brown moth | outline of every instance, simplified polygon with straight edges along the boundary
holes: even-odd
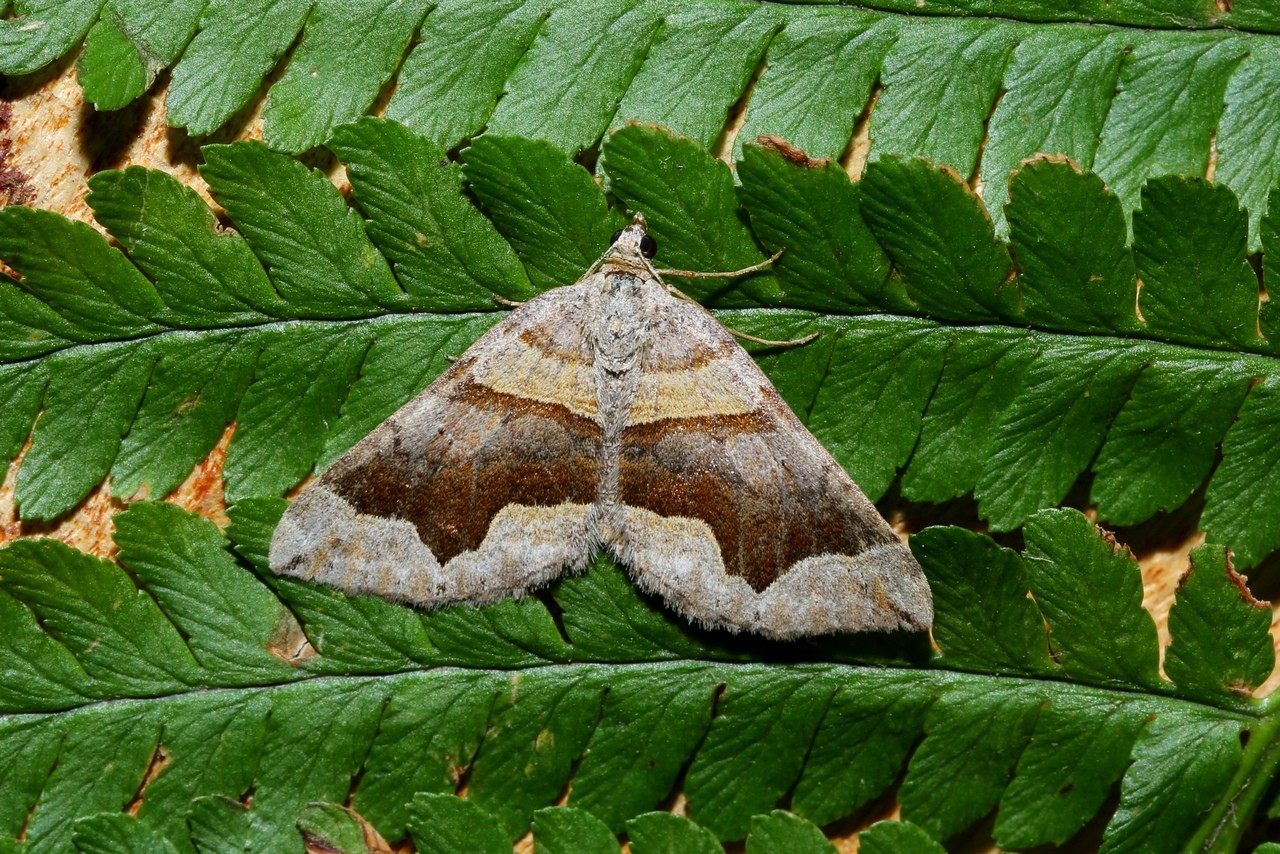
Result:
[[[274,572],[424,606],[495,601],[583,570],[596,550],[608,550],[639,585],[697,624],[785,639],[834,632],[929,628],[933,616],[930,590],[919,564],[841,467],[799,421],[731,333],[701,307],[673,296],[649,261],[655,246],[640,215],[575,285],[550,290],[516,309],[478,340],[447,371],[300,492],[273,535],[269,563]]]

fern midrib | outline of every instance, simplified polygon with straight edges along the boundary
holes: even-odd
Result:
[[[28,357],[1,362],[0,365],[19,365],[38,362],[57,356],[79,352],[92,352],[94,348],[116,347],[129,344],[148,343],[203,334],[221,334],[241,332],[270,332],[302,327],[318,329],[366,326],[380,324],[389,324],[407,319],[462,318],[495,315],[495,321],[504,313],[499,310],[488,311],[462,310],[453,311],[445,309],[440,311],[371,314],[366,316],[346,318],[313,318],[305,317],[269,320],[259,322],[217,327],[172,327],[141,335],[70,344]]]
[[[954,20],[968,21],[977,20],[1016,25],[1037,26],[1073,26],[1093,28],[1102,27],[1143,32],[1158,32],[1199,33],[1214,32],[1250,34],[1273,36],[1275,31],[1231,26],[1215,22],[1195,26],[1151,23],[1132,23],[1098,18],[1087,20],[1081,18],[1047,14],[1039,18],[983,13],[967,9],[948,11],[944,7],[935,11],[921,8],[909,13],[895,5],[863,1],[852,8],[860,11],[907,19]],[[829,2],[792,2],[773,0],[766,0],[762,4],[787,9],[802,5],[821,10],[831,8]],[[850,9],[847,4],[837,8]]]
[[[781,668],[792,674],[806,673],[814,677],[838,678],[844,674],[843,682],[872,680],[895,683],[912,680],[933,682],[939,693],[955,683],[975,681],[1018,687],[1030,693],[1086,698],[1101,702],[1113,702],[1117,694],[1150,706],[1152,716],[1175,709],[1198,709],[1219,719],[1229,718],[1244,723],[1264,721],[1277,742],[1276,755],[1270,760],[1280,767],[1280,712],[1273,704],[1223,695],[1221,705],[1176,695],[1172,682],[1163,690],[1095,685],[1044,676],[992,674],[974,670],[898,667],[810,662],[735,662],[688,658],[666,661],[616,662],[589,661],[573,662],[551,662],[505,667],[469,667],[452,663],[406,669],[379,674],[354,673],[346,675],[320,674],[290,680],[270,681],[233,686],[197,686],[156,695],[102,699],[45,711],[0,710],[0,720],[57,716],[121,704],[163,703],[192,697],[282,690],[302,684],[351,684],[351,680],[392,683],[396,680],[429,674],[467,673],[507,677],[516,673],[535,671],[542,673],[565,672],[565,678],[669,670],[687,671],[692,668],[723,672],[727,680],[734,673],[768,672]]]
[[[1171,341],[1145,336],[1082,332],[1008,323],[940,321],[926,315],[843,312],[784,306],[723,309],[711,309],[718,318],[740,316],[744,314],[781,316],[807,313],[815,317],[815,323],[851,321],[868,325],[910,323],[917,329],[924,323],[938,329],[970,331],[978,333],[995,332],[1046,340],[1097,341],[1114,350],[1127,350],[1144,357],[1158,358],[1162,361],[1212,362],[1262,376],[1280,375],[1280,357],[1262,352],[1232,349],[1225,343],[1220,347]],[[351,318],[296,318],[267,320],[260,323],[214,327],[174,327],[147,334],[71,344],[28,357],[4,361],[0,365],[23,365],[78,351],[92,352],[92,348],[158,341],[207,333],[268,332],[303,327],[315,329],[372,326],[411,320],[430,320],[436,318],[473,318],[493,316],[495,323],[508,313],[498,309],[490,311],[446,309],[428,312],[383,313]]]

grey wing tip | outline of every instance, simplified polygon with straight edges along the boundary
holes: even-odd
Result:
[[[272,536],[268,553],[268,566],[271,572],[277,575],[300,576],[304,574],[307,561],[307,549],[299,534],[291,505],[279,522]]]
[[[787,639],[826,634],[899,631],[926,631],[932,627],[934,615],[931,592],[922,569],[908,548],[899,541],[871,547],[852,555],[830,554],[803,559],[760,595],[760,622],[752,628],[769,637]]]
[[[335,534],[340,533],[352,512],[345,502],[321,484],[313,483],[302,491],[289,505],[273,532],[268,553],[268,568],[275,574],[310,579],[337,562],[334,548],[339,545]]]
[[[931,590],[922,568],[908,547],[899,543],[894,543],[872,551],[885,567],[877,574],[886,583],[886,589],[891,607],[896,611],[900,622],[899,628],[914,631],[926,631],[932,628],[934,615]]]

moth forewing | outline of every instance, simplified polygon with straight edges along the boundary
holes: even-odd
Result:
[[[608,550],[626,567],[637,584],[698,624],[784,639],[835,632],[930,628],[932,597],[923,573],[911,553],[835,460],[803,426],[731,333],[701,307],[673,296],[649,261],[654,246],[639,215],[577,283],[542,294],[514,310],[473,345],[440,377],[300,492],[272,537],[270,565],[275,572],[429,607],[458,602],[484,603],[527,590],[584,568],[595,550]]]

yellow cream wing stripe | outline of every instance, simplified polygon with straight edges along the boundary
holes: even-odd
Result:
[[[497,392],[541,402],[560,405],[576,415],[598,421],[598,406],[594,368],[592,364],[556,358],[522,341],[518,341],[502,358],[479,363],[471,369],[473,380]]]
[[[755,411],[762,404],[758,386],[743,383],[731,359],[723,358],[714,360],[700,367],[651,372],[642,376],[627,419],[628,427],[670,419],[740,415]]]

